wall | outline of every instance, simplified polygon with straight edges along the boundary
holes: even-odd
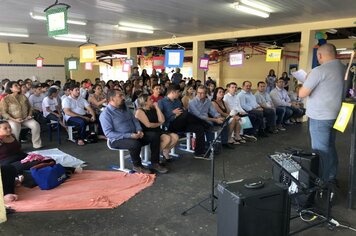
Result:
[[[9,64],[13,66],[0,66],[0,79],[7,77],[12,80],[30,78],[33,76],[37,76],[40,81],[44,81],[47,79],[52,79],[64,81],[65,79],[65,74],[64,67],[59,67],[64,65],[64,58],[72,55],[79,58],[79,48],[75,47],[62,47],[58,46],[36,45],[14,44],[0,43],[0,64]],[[72,73],[74,79],[79,81],[85,78],[89,78],[93,80],[97,77],[99,77],[99,70],[98,66],[94,66],[93,71],[85,71],[82,63],[78,70]],[[56,65],[56,67],[49,67],[37,68],[33,66],[36,62],[35,58],[39,55],[41,55],[44,59],[44,65]]]

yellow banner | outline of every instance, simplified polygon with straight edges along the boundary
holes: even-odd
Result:
[[[281,59],[282,49],[267,49],[266,56],[266,62],[279,62]]]
[[[88,62],[95,62],[96,60],[96,46],[94,45],[90,45],[86,46],[81,46],[80,49],[80,61],[81,63]]]
[[[342,103],[342,107],[341,108],[338,116],[333,127],[335,129],[341,131],[339,132],[344,132],[346,128],[352,114],[354,108],[354,104],[346,103]]]

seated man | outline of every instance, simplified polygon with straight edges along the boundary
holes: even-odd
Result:
[[[72,84],[69,89],[70,91],[70,95],[62,101],[62,105],[64,113],[64,117],[68,125],[74,126],[79,128],[79,137],[77,140],[77,144],[80,146],[85,145],[84,140],[87,137],[86,132],[86,126],[91,122],[95,122],[96,121],[94,110],[91,108],[89,103],[85,99],[80,96],[79,86],[75,84]],[[89,116],[87,113],[88,110]]]
[[[236,94],[237,90],[237,83],[233,82],[227,85],[227,91],[229,91],[225,95],[223,100],[228,106],[231,110],[235,110],[240,117],[247,116],[248,116],[251,121],[253,127],[249,129],[244,130],[244,136],[251,140],[252,141],[257,141],[257,139],[255,136],[257,132],[257,127],[261,127],[261,120],[251,113],[252,114],[249,114],[241,107],[239,98]]]
[[[211,102],[207,97],[207,89],[204,85],[200,85],[197,90],[197,96],[189,101],[189,106],[188,111],[197,117],[206,122],[211,126],[218,125],[222,124],[225,120],[215,109]],[[232,145],[228,143],[228,126],[224,126],[226,127],[222,130],[221,139],[222,146],[233,149]],[[214,138],[211,131],[207,131],[206,134],[208,142],[212,142]]]
[[[297,106],[293,103],[292,103],[287,91],[284,88],[284,80],[282,79],[278,79],[276,86],[271,92],[270,95],[272,100],[275,107],[285,107],[286,111],[285,113],[284,122],[285,124],[289,124],[289,119],[292,118],[298,118],[303,116],[304,115],[304,111]]]
[[[199,158],[203,158],[205,153],[205,137],[204,135],[205,129],[209,129],[209,125],[204,126],[204,122],[184,109],[179,99],[180,91],[179,85],[170,84],[167,89],[167,96],[161,99],[158,103],[161,110],[165,117],[165,126],[169,131],[177,133],[178,132],[193,132],[196,134],[196,138],[195,157]]]
[[[40,124],[45,122],[43,118],[42,103],[45,97],[45,96],[42,92],[42,88],[41,84],[37,84],[32,87],[33,89],[33,95],[32,93],[29,97],[29,102],[32,107],[33,111],[33,113],[32,113],[35,120]]]
[[[244,81],[242,85],[242,89],[240,93],[237,95],[240,101],[240,105],[249,115],[253,115],[260,121],[258,122],[259,126],[255,128],[259,130],[258,131],[259,136],[264,137],[268,137],[265,133],[264,128],[265,127],[263,118],[266,117],[267,123],[267,128],[270,133],[276,133],[275,128],[275,114],[274,110],[268,110],[264,111],[264,110],[256,101],[256,97],[252,94],[251,89],[252,83],[249,81]]]
[[[270,120],[272,127],[274,124],[278,130],[285,131],[286,129],[282,126],[282,122],[285,114],[285,108],[283,107],[275,107],[270,96],[266,91],[266,83],[262,81],[261,81],[257,83],[258,87],[258,91],[255,94],[256,100],[258,104],[262,107],[264,112],[269,110],[273,110],[278,118],[271,121]]]
[[[145,168],[142,164],[140,156],[141,148],[144,144],[139,140],[143,138],[144,134],[138,120],[134,116],[131,111],[127,108],[124,100],[124,96],[122,92],[118,90],[113,90],[109,89],[107,93],[108,106],[105,109],[100,115],[99,119],[105,136],[109,139],[110,145],[113,148],[124,149],[128,149],[130,153],[131,159],[133,163],[133,170],[139,173],[151,173],[149,169]],[[154,164],[155,161],[159,160],[151,160]]]

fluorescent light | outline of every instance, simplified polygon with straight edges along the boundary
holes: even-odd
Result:
[[[238,3],[234,3],[234,5],[233,5],[235,9],[240,11],[246,13],[262,17],[263,18],[267,18],[269,17],[269,13],[267,12],[262,11],[243,5],[242,5]]]
[[[82,25],[86,25],[87,23],[86,21],[82,21],[78,20],[67,19],[67,23],[69,24]],[[45,21],[46,20],[46,16],[34,14],[33,12],[30,12],[30,15],[32,19]]]
[[[346,48],[338,48],[335,50],[339,51],[343,51],[348,49]]]
[[[253,1],[247,0],[240,0],[240,2],[248,6],[261,10],[266,12],[270,12],[269,13],[273,11],[268,7],[269,6],[263,5],[261,4]]]
[[[145,29],[133,28],[122,26],[118,26],[118,29],[124,31],[138,32],[141,33],[153,34],[155,32],[152,30]]]
[[[0,36],[4,36],[15,37],[29,37],[29,35],[27,34],[14,33],[0,32]]]
[[[350,54],[355,50],[345,50],[347,51],[342,51],[338,53],[340,54]]]
[[[356,39],[356,36],[348,36],[349,39]]]
[[[336,34],[337,32],[337,30],[332,28],[333,29],[329,29],[325,31],[332,34]]]
[[[152,30],[150,31],[154,30],[152,26],[148,25],[144,25],[131,23],[127,22],[119,22],[119,25],[122,26],[126,27],[135,28],[141,29]]]
[[[61,35],[52,37],[57,40],[69,41],[80,42],[85,42],[87,41],[87,37],[84,35],[69,34],[65,35]]]

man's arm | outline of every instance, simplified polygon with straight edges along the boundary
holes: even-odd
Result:
[[[123,133],[116,131],[115,132],[113,121],[111,116],[105,112],[102,112],[99,118],[103,131],[106,137],[110,139],[108,140],[120,140],[126,138],[131,138],[132,133]]]
[[[247,101],[246,96],[244,96],[241,92],[238,96],[240,102],[240,106],[246,111],[250,111],[253,110],[253,107],[248,104]]]
[[[310,89],[303,86],[303,87],[300,88],[299,93],[299,97],[304,98],[310,95],[311,91]]]

